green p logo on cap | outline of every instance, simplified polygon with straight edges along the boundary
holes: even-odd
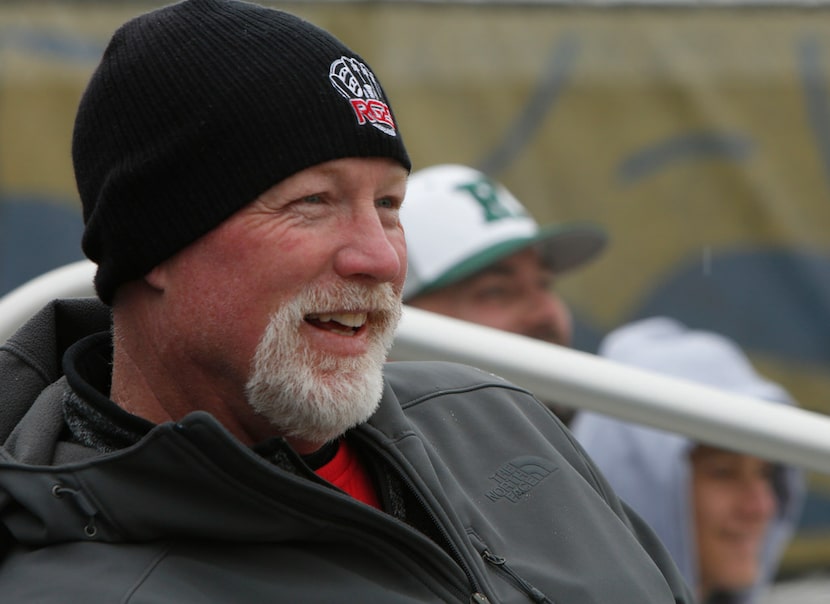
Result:
[[[488,178],[484,177],[478,180],[458,185],[457,190],[467,192],[482,208],[486,221],[491,222],[506,218],[527,216],[527,214],[519,208],[512,209],[504,204],[499,198],[497,185]]]

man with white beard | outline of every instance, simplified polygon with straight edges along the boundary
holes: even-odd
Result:
[[[384,363],[401,309],[401,293],[406,274],[406,246],[399,214],[411,165],[384,91],[364,60],[325,31],[284,12],[228,0],[188,0],[134,18],[116,31],[80,103],[73,137],[73,160],[85,218],[84,251],[98,266],[95,283],[98,299],[55,300],[0,347],[0,591],[7,602],[209,602],[410,602],[691,603],[689,591],[653,533],[621,503],[559,421],[529,393],[497,377],[468,367],[441,363]]]

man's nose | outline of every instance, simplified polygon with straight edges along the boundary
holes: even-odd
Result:
[[[555,343],[565,346],[570,345],[571,335],[571,319],[569,310],[563,301],[554,293],[547,289],[539,288],[526,298],[526,319],[534,332],[548,335],[542,339],[552,339]]]
[[[775,513],[776,507],[776,501],[772,486],[767,478],[757,478],[746,479],[742,487],[741,508],[746,514],[756,518],[765,520],[770,518]]]
[[[351,278],[362,276],[375,282],[389,282],[397,279],[403,269],[404,258],[403,253],[403,235],[401,231],[383,223],[376,209],[356,211],[352,218],[344,228],[348,231],[343,234],[343,243],[337,253],[335,260],[335,270],[340,276]]]

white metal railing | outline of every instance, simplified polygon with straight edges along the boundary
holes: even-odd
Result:
[[[585,353],[408,307],[401,322],[391,356],[396,360],[440,359],[473,365],[504,377],[534,392],[538,398],[683,434],[698,440],[830,474],[830,417],[800,408],[795,408],[728,393],[695,383],[645,371]]]
[[[692,438],[802,467],[830,475],[830,417],[803,409],[794,408],[727,393],[694,383],[651,373],[588,354],[405,306],[391,355],[394,360],[445,360],[469,364],[502,376],[532,391],[540,398],[576,408],[594,411],[686,435]],[[23,285],[0,299],[0,342],[4,342],[30,315],[53,298],[95,295],[92,284],[95,266],[87,261],[81,261],[49,272]]]

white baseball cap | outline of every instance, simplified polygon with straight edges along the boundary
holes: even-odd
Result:
[[[401,210],[401,219],[406,235],[408,255],[408,273],[403,292],[404,300],[453,284],[514,253],[533,245],[537,245],[547,266],[556,274],[569,270],[595,257],[605,246],[607,239],[604,229],[589,223],[570,223],[539,226],[521,203],[502,185],[492,180],[480,171],[462,165],[444,164],[419,170],[410,176],[405,200]]]

